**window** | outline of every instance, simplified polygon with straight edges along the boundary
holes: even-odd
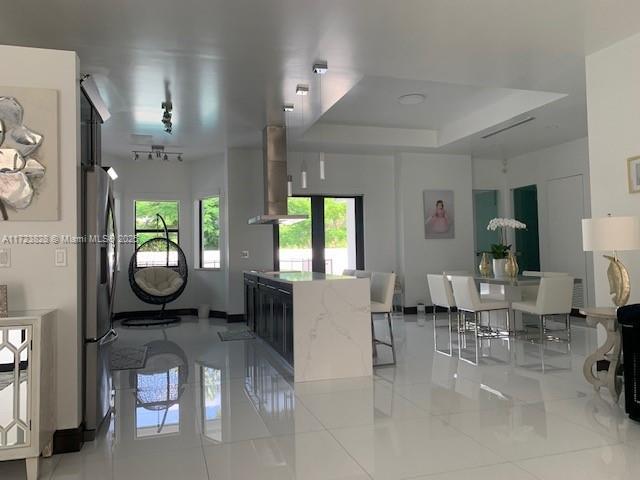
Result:
[[[274,246],[274,270],[314,271],[340,275],[345,269],[364,269],[364,247],[363,196],[331,196],[313,195],[304,197],[288,197],[288,213],[293,214],[306,214],[309,219],[290,225],[275,225]]]
[[[200,255],[200,268],[204,268],[217,269],[221,268],[220,255],[220,198],[216,196],[204,198],[199,200],[198,204],[200,233],[200,243],[199,247]]]
[[[179,201],[156,201],[138,200],[134,202],[135,208],[135,225],[136,247],[138,247],[147,241],[158,237],[165,238],[164,226],[158,216],[160,214],[166,223],[169,239],[179,245]],[[166,266],[167,261],[166,256],[166,252],[158,251],[144,251],[138,253],[136,260],[138,266],[146,267],[151,266]]]

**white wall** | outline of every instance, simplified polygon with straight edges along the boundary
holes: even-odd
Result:
[[[67,245],[68,267],[54,267],[55,245],[11,245],[11,268],[0,270],[0,282],[8,285],[9,306],[11,310],[46,308],[58,308],[57,339],[57,353],[58,364],[57,377],[57,429],[75,428],[81,423],[81,359],[82,353],[81,308],[79,300],[79,249],[74,245]],[[79,62],[75,52],[0,46],[0,85],[54,89],[58,91],[59,125],[60,217],[58,221],[38,222],[0,222],[0,234],[47,235],[60,234],[77,235],[79,231],[78,173],[79,169]]]
[[[209,196],[220,195],[220,222],[222,227],[226,221],[226,172],[225,153],[214,155],[211,160],[204,160],[189,162],[191,183],[191,195],[194,203],[193,210],[194,232],[197,227],[198,218],[195,204],[198,200]],[[198,251],[199,247],[199,239],[197,232],[193,235],[194,254],[193,267],[190,278],[193,309],[202,303],[209,304],[212,309],[222,312],[226,312],[226,277],[224,259],[220,270],[215,270],[195,268],[199,263]],[[220,231],[220,242],[221,256],[226,247],[226,232],[223,227]]]
[[[264,212],[263,183],[262,150],[252,149],[228,149],[227,154],[227,231],[228,252],[227,265],[227,313],[232,315],[244,313],[244,302],[243,271],[254,269],[273,270],[273,228],[268,225],[248,225],[248,219]],[[248,258],[242,258],[242,251],[248,251]]]
[[[403,242],[399,250],[401,272],[405,283],[405,306],[415,306],[419,300],[430,305],[430,299],[426,285],[426,274],[448,270],[472,270],[474,265],[473,218],[472,195],[472,168],[470,156],[429,154],[400,154],[396,159],[398,194],[397,214],[401,217],[399,223],[402,227],[398,232],[398,242]],[[424,220],[423,193],[424,189],[454,190],[455,226],[455,239],[424,239]]]
[[[582,251],[581,238],[581,219],[590,217],[590,199],[589,148],[587,137],[568,142],[508,159],[507,181],[508,215],[512,216],[512,189],[535,184],[537,188],[538,204],[538,215],[541,270],[556,271],[568,271],[586,282],[585,303],[589,303],[593,293],[593,275],[591,255]],[[574,186],[578,186],[575,190],[576,195],[563,195],[563,190],[574,190]],[[563,218],[566,223],[558,224]]]
[[[509,210],[509,203],[510,203],[507,184],[508,180],[506,172],[507,168],[502,159],[488,158],[472,158],[472,174],[473,190],[498,190],[499,215],[505,216]]]
[[[594,217],[606,216],[609,212],[615,216],[627,215],[640,216],[640,195],[629,193],[627,179],[627,158],[640,155],[640,43],[640,33],[586,57],[586,73],[590,164],[591,178],[591,210]],[[606,270],[608,263],[598,252],[594,257],[595,298],[598,305],[611,306]],[[632,286],[630,303],[640,302],[640,252],[620,252],[621,261],[628,267]]]
[[[196,260],[198,227],[196,217],[195,200],[207,195],[224,193],[225,175],[224,155],[217,155],[208,160],[181,163],[142,159],[136,162],[129,158],[103,158],[103,165],[113,165],[120,176],[114,183],[115,194],[118,200],[120,234],[127,235],[134,235],[134,200],[178,200],[180,204],[179,218],[180,238],[180,245],[186,255],[189,269],[189,279],[184,293],[166,308],[194,308],[203,303],[210,304],[213,310],[225,311],[225,292],[224,271],[199,270]],[[128,279],[128,267],[135,248],[133,244],[122,244],[120,251],[120,271],[118,275],[115,312],[158,309],[139,300],[131,290]],[[224,214],[224,200],[221,206]]]

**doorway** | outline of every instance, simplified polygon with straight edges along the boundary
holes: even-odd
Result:
[[[515,245],[512,250],[518,254],[517,260],[521,271],[527,270],[536,271],[540,271],[539,240],[538,212],[537,185],[530,185],[513,189],[513,204],[514,218],[526,224],[527,228],[515,231]]]
[[[498,209],[499,193],[497,190],[478,190],[473,192],[474,198],[473,204],[474,208],[475,247],[476,256],[480,256],[484,252],[491,252],[491,245],[500,242],[500,232],[487,230],[487,226],[492,218],[499,217],[499,207]]]
[[[275,225],[274,230],[274,270],[311,271],[332,274],[341,274],[346,269],[364,269],[364,253],[363,196],[333,196],[313,195],[288,197],[288,214],[306,214],[309,219],[290,225]]]

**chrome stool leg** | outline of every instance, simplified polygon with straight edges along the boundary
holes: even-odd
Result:
[[[377,345],[384,345],[391,348],[392,356],[392,362],[373,364],[374,367],[390,366],[396,364],[396,355],[391,312],[390,314],[388,311],[386,314],[388,322],[390,341],[386,342],[382,340],[377,339],[372,333],[372,339],[374,347],[374,352]],[[373,326],[373,314],[372,317],[372,331],[374,331]],[[374,358],[377,358],[377,354],[374,354]]]

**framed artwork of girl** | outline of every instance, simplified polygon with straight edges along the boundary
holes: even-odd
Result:
[[[454,214],[453,191],[449,190],[423,190],[425,236],[426,239],[440,238],[454,238]]]

